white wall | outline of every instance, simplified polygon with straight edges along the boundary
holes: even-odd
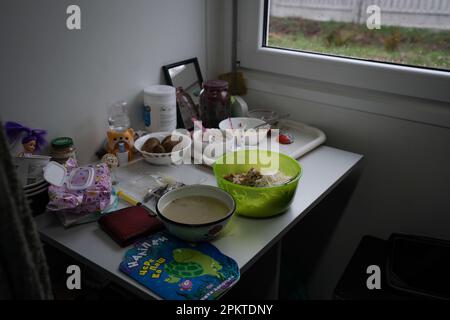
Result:
[[[392,232],[401,232],[425,235],[450,240],[450,201],[449,192],[450,170],[450,129],[444,127],[402,119],[383,114],[379,111],[390,105],[398,109],[421,111],[425,118],[437,108],[450,107],[441,103],[379,93],[334,86],[334,98],[325,103],[320,97],[326,96],[318,83],[305,89],[304,81],[286,77],[263,73],[247,71],[247,82],[250,89],[246,99],[252,107],[260,106],[290,113],[294,119],[313,125],[324,130],[328,138],[327,145],[362,154],[365,156],[362,176],[348,207],[338,224],[309,284],[311,298],[330,298],[340,276],[363,235],[369,234],[386,239]],[[363,102],[365,95],[371,103],[372,113],[368,110],[362,111],[357,104]],[[304,99],[294,91],[313,92],[312,86],[317,88],[317,93],[306,95]],[[338,106],[335,102],[350,97],[348,106]],[[328,85],[322,84],[328,93],[332,92]],[[287,89],[277,94],[281,87]]]
[[[207,61],[208,77],[212,79],[223,73],[230,72],[232,61],[231,53],[232,37],[231,33],[232,25],[232,0],[206,0],[207,24],[207,48]]]
[[[50,138],[58,136],[72,136],[78,148],[78,158],[85,162],[92,160],[94,153],[102,143],[106,133],[107,123],[106,107],[109,102],[117,100],[127,100],[131,105],[132,126],[143,129],[141,117],[142,89],[148,85],[164,83],[160,66],[189,58],[198,57],[204,74],[206,66],[205,0],[78,0],[74,1],[62,0],[9,0],[1,2],[0,31],[2,42],[0,65],[1,75],[0,116],[3,121],[16,121],[31,127],[48,129]],[[78,4],[82,11],[82,31],[68,31],[66,27],[66,7],[71,4]]]

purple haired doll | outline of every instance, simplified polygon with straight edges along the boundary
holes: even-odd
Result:
[[[17,155],[19,157],[28,157],[32,156],[34,152],[40,150],[46,143],[44,138],[47,133],[45,130],[37,129],[31,129],[14,122],[6,122],[5,126],[5,130],[10,142],[11,143],[15,142],[21,134],[25,134],[24,135],[21,141],[24,150]]]

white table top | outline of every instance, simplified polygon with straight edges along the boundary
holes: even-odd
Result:
[[[275,243],[344,178],[354,167],[361,160],[362,156],[330,147],[322,146],[299,159],[303,172],[292,206],[287,212],[277,217],[266,219],[251,219],[239,216],[234,216],[221,235],[213,244],[225,254],[233,258],[238,263],[242,273],[246,270]],[[46,213],[36,218],[38,228],[44,241],[60,249],[124,286],[133,292],[145,298],[159,298],[155,294],[118,270],[119,265],[128,249],[119,247],[107,234],[102,231],[96,223],[92,223],[65,229],[53,213]],[[119,179],[119,187],[124,178],[131,178],[148,173],[162,173],[175,177],[188,184],[197,183],[216,185],[216,181],[211,169],[201,166],[186,165],[180,166],[158,167],[152,166],[141,160],[130,167],[130,171],[124,171],[117,175]]]

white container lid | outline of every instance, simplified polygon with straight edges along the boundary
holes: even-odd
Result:
[[[90,167],[83,167],[74,169],[67,178],[67,169],[62,165],[53,161],[48,163],[44,170],[44,177],[47,182],[51,184],[56,186],[61,187],[66,183],[67,188],[71,190],[84,190],[93,184],[95,176],[95,170]],[[75,182],[75,176],[80,174],[84,176],[83,182]]]
[[[62,165],[56,162],[51,161],[44,169],[44,178],[47,182],[51,184],[59,187],[63,186],[66,178],[67,172],[66,168]]]
[[[155,86],[150,86],[144,89],[144,94],[151,96],[160,97],[168,96],[172,96],[176,94],[176,90],[174,87],[165,85],[153,85]]]
[[[176,90],[174,87],[165,85],[154,85],[156,86],[151,86],[144,89],[144,104],[149,106],[160,105],[176,105]]]

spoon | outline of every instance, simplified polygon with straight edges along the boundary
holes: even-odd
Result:
[[[268,125],[272,126],[277,124],[279,121],[280,120],[285,119],[291,116],[289,115],[291,114],[284,114],[282,115],[270,120],[263,124],[261,124],[251,128],[249,129],[255,129]]]

